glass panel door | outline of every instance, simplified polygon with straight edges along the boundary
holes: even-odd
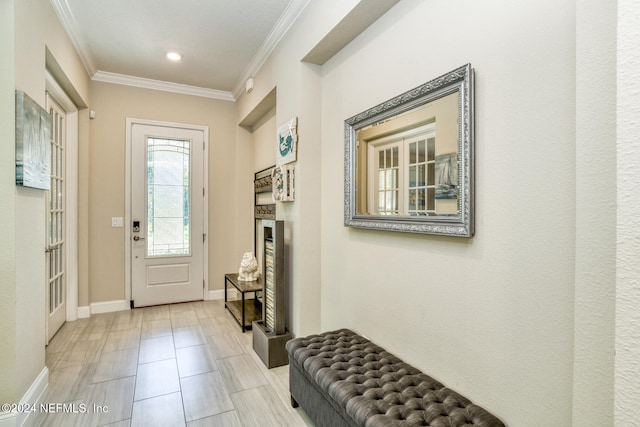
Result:
[[[131,220],[130,251],[132,304],[136,307],[203,299],[205,290],[205,249],[206,241],[205,164],[207,157],[205,129],[176,124],[165,126],[160,123],[141,123],[130,121],[130,182]]]
[[[147,257],[154,257],[172,255],[187,255],[191,254],[190,237],[190,141],[161,139],[149,137],[147,143]]]
[[[48,95],[47,100],[48,110],[52,118],[51,163],[51,186],[46,198],[47,232],[46,241],[47,287],[46,291],[47,297],[47,343],[58,330],[66,320],[65,301],[66,297],[65,282],[65,254],[66,250],[64,238],[65,212],[65,111]]]

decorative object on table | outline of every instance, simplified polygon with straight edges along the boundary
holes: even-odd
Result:
[[[46,190],[50,190],[51,176],[51,148],[52,120],[50,114],[22,91],[16,91],[16,124],[15,129],[16,135],[16,185]]]
[[[274,202],[289,202],[294,201],[295,191],[294,181],[295,175],[295,165],[282,165],[275,167],[272,173],[272,194]]]
[[[344,226],[368,229],[462,237],[471,237],[475,234],[474,204],[474,70],[469,63],[345,120],[344,125]]]
[[[276,153],[276,166],[287,164],[296,161],[297,143],[298,138],[297,131],[297,117],[293,117],[283,125],[279,127],[277,137],[278,139]]]
[[[238,278],[239,281],[255,281],[259,278],[261,274],[259,270],[257,261],[252,252],[246,252],[243,256],[239,269]]]

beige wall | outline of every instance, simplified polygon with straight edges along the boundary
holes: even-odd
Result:
[[[14,0],[0,0],[0,55],[3,59],[0,63],[0,198],[0,221],[3,225],[0,230],[0,297],[0,355],[0,402],[16,402],[19,394],[15,384],[16,366],[16,284],[15,223],[16,219],[15,176],[15,110],[14,79],[15,75],[14,62]]]
[[[631,0],[620,2],[626,13],[620,38],[621,121],[617,129],[623,141],[617,162],[610,151],[615,145],[615,97],[609,89],[617,67],[610,63],[619,17],[601,2],[541,2],[404,0],[322,67],[298,62],[358,1],[333,0],[313,1],[256,77],[255,91],[243,95],[236,104],[88,81],[47,0],[0,0],[0,53],[11,59],[0,62],[0,121],[1,203],[0,294],[0,401],[17,402],[44,366],[44,309],[43,267],[44,225],[42,198],[35,190],[16,189],[14,182],[13,90],[18,87],[43,104],[45,45],[50,48],[75,96],[96,110],[99,118],[89,124],[85,110],[80,115],[80,304],[124,299],[123,229],[110,229],[111,216],[124,216],[124,117],[203,124],[210,126],[210,289],[220,289],[222,273],[235,270],[245,246],[252,243],[252,172],[262,156],[250,133],[236,126],[274,86],[278,88],[275,127],[295,115],[299,121],[296,202],[279,206],[279,218],[287,221],[291,330],[298,335],[347,326],[366,335],[496,413],[510,426],[612,425],[615,388],[619,424],[638,419],[633,397],[637,390],[637,291],[637,244],[626,236],[637,235],[636,171],[634,105],[640,105],[633,89],[638,5]],[[469,61],[476,69],[476,156],[477,234],[472,240],[347,229],[343,225],[342,120]],[[404,40],[418,40],[429,47],[429,56],[415,53],[415,44]],[[622,201],[619,219],[615,210],[614,185]],[[614,369],[614,336],[621,361]],[[617,222],[621,243],[616,243],[611,226]],[[428,44],[433,39],[447,40],[447,44]],[[377,72],[363,72],[363,64]]]
[[[3,0],[1,4],[3,25],[2,36],[3,61],[1,82],[3,88],[1,113],[3,122],[9,120],[2,128],[9,134],[3,140],[3,159],[8,163],[3,170],[2,188],[8,197],[2,205],[15,213],[3,218],[3,230],[13,234],[13,238],[8,238],[5,248],[14,254],[7,263],[8,275],[2,279],[10,281],[3,287],[3,301],[12,301],[13,307],[1,310],[1,325],[13,329],[7,338],[2,340],[2,361],[3,381],[0,395],[5,396],[3,401],[18,402],[45,367],[45,259],[44,255],[45,239],[45,219],[44,192],[15,186],[14,148],[14,89],[22,90],[44,107],[45,97],[45,65],[48,48],[50,56],[57,59],[58,67],[55,76],[64,78],[68,88],[74,88],[76,101],[88,101],[88,79],[80,61],[47,0],[13,1]],[[13,360],[4,363],[8,352],[12,354]],[[9,72],[4,67],[13,68]]]
[[[322,330],[348,326],[380,343],[492,411],[512,426],[571,426],[573,353],[575,176],[575,9],[572,3],[547,0],[539,3],[495,1],[490,4],[467,1],[402,1],[323,67],[322,92],[322,219]],[[351,229],[342,226],[343,175],[332,171],[342,163],[342,120],[468,62],[476,69],[476,236],[470,239],[421,236]],[[430,46],[423,55],[405,40],[447,40]],[[362,73],[363,64],[376,72]]]
[[[111,217],[124,217],[125,197],[125,123],[126,117],[209,126],[209,289],[222,289],[224,273],[235,271],[239,260],[236,237],[238,226],[236,215],[238,202],[236,165],[239,149],[236,143],[235,106],[232,102],[97,82],[91,82],[92,109],[96,111],[96,119],[91,121],[90,167],[89,172],[89,260],[90,303],[121,300],[125,298],[124,244],[124,228],[111,228]]]
[[[276,134],[277,130],[276,125],[276,107],[268,112],[254,125],[254,129],[252,134],[253,138],[253,168],[254,172],[274,165],[276,153]]]
[[[572,399],[575,221],[575,5],[571,2],[453,1],[449,2],[403,0],[322,67],[322,330],[349,327],[373,339],[495,413],[511,426],[569,426],[572,418]],[[343,153],[342,140],[344,119],[468,62],[476,68],[476,237],[469,239],[424,236],[353,229],[343,227]],[[413,39],[426,48],[416,50],[416,44],[404,42]],[[444,39],[447,43],[428,43]]]

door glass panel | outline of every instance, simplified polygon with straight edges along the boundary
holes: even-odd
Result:
[[[155,138],[147,138],[147,257],[191,254],[190,241],[190,141],[184,140],[171,140]]]

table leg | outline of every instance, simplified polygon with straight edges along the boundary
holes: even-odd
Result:
[[[242,332],[245,332],[245,293],[241,291],[242,312],[242,321],[241,326]]]

